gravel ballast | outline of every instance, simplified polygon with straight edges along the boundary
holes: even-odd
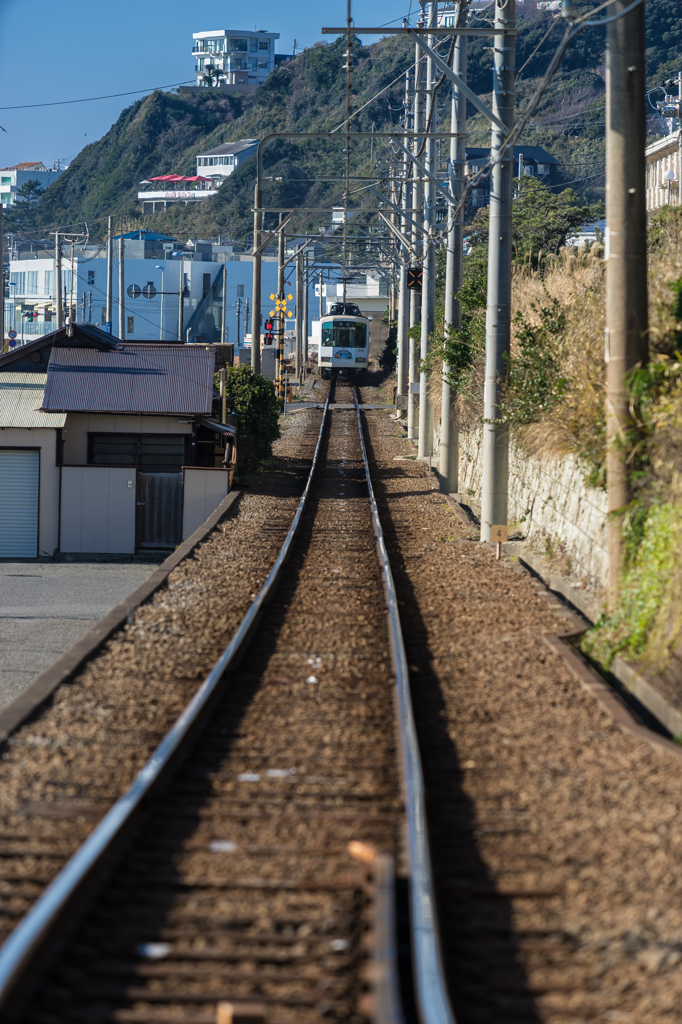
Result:
[[[672,1024],[682,1017],[682,767],[678,759],[623,733],[571,676],[563,659],[549,649],[542,636],[564,632],[566,623],[537,593],[537,584],[508,558],[495,562],[493,547],[478,543],[478,532],[450,509],[424,465],[410,460],[416,451],[386,414],[367,413],[377,495],[398,590],[423,757],[447,971],[457,1022],[541,1021],[556,1024],[614,1020],[626,1024]],[[363,388],[363,400],[371,401],[372,390]]]
[[[244,492],[228,515],[191,555],[170,573],[166,584],[135,612],[133,621],[117,633],[71,682],[61,685],[50,700],[7,740],[0,762],[0,940],[6,935],[116,798],[123,792],[185,706],[227,644],[270,569],[293,518],[318,436],[322,413],[312,409],[288,420],[269,472]]]

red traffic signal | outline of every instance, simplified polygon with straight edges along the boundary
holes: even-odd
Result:
[[[274,328],[274,325],[272,320],[271,319],[267,319],[264,324],[265,333],[266,332],[272,332]]]

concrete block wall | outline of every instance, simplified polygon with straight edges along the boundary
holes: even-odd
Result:
[[[607,497],[603,490],[586,487],[584,480],[584,468],[572,455],[559,458],[528,456],[512,443],[510,449],[509,512],[510,536],[523,536],[536,550],[552,555],[562,556],[569,577],[587,589],[599,590],[606,585],[608,568],[606,531]],[[463,496],[469,495],[476,505],[480,501],[482,469],[482,428],[460,434],[460,458],[459,491]]]

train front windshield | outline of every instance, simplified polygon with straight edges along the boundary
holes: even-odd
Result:
[[[358,349],[367,347],[367,324],[353,321],[336,320],[322,323],[321,336],[321,346],[326,347]]]

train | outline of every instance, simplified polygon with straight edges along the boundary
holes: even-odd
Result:
[[[358,306],[352,303],[335,303],[331,308],[330,313],[321,319],[320,332],[320,343],[318,353],[318,365],[322,379],[330,379],[334,376],[350,379],[359,379],[368,368],[369,338],[369,319],[363,316]]]

